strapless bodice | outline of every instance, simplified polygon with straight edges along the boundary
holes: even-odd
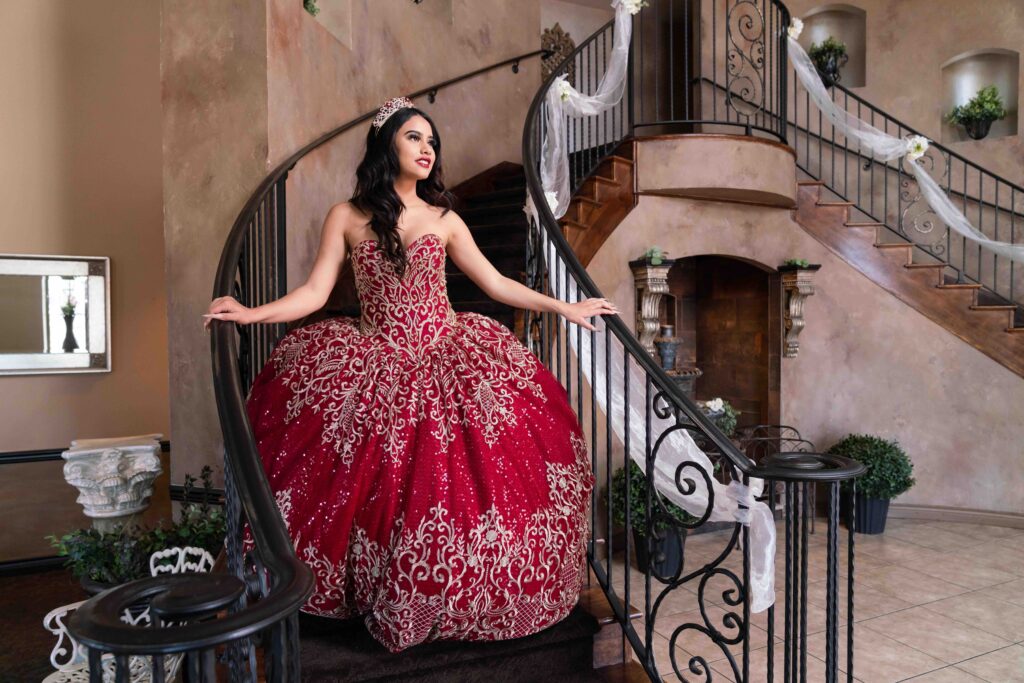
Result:
[[[394,346],[415,351],[432,345],[440,339],[450,334],[456,323],[456,318],[447,295],[445,272],[446,253],[442,237],[433,233],[425,233],[405,247],[408,261],[404,277],[399,280],[391,262],[386,259],[376,239],[363,240],[353,247],[351,255],[359,301],[361,306],[360,332],[381,337]]]

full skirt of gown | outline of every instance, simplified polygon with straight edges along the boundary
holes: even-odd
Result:
[[[445,290],[445,243],[429,232],[408,245],[406,275],[399,279],[373,239],[358,243],[351,254],[362,311],[361,318],[337,317],[292,330],[281,340],[251,388],[247,408],[267,477],[299,557],[314,571],[317,589],[301,611],[334,619],[362,616],[371,635],[393,653],[435,639],[502,640],[533,634],[563,619],[576,604],[583,576],[593,477],[585,439],[562,385],[506,327],[485,315],[453,312]]]

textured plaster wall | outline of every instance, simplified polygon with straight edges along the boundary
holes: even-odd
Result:
[[[42,0],[0,3],[0,198],[5,215],[0,227],[0,251],[7,253],[107,256],[111,259],[112,369],[111,373],[0,377],[0,451],[66,448],[72,439],[152,432],[169,433],[167,327],[163,274],[164,254],[161,213],[160,4],[127,0],[99,0],[87,3]],[[47,462],[31,466],[56,469],[59,477],[60,463]]]
[[[866,85],[852,90],[868,101],[932,139],[940,140],[944,113],[942,65],[952,58],[970,51],[992,48],[1020,51],[1024,41],[1024,4],[1016,0],[989,0],[983,4],[953,0],[844,0],[845,4],[863,9],[866,13]],[[1024,184],[1024,146],[1019,133],[1013,136],[951,143],[949,148],[1017,184]],[[793,17],[821,6],[820,0],[786,0]],[[1024,91],[1024,86],[1018,82],[1018,92]]]
[[[539,1],[459,0],[422,7],[406,2],[320,1],[342,11],[328,27],[303,10],[301,3],[285,0],[204,3],[193,0],[163,1],[163,51],[166,232],[171,331],[171,418],[175,437],[177,471],[196,470],[200,463],[219,462],[222,447],[210,377],[209,342],[199,319],[208,304],[215,268],[226,234],[249,194],[269,170],[323,133],[363,113],[375,110],[386,98],[407,93],[541,47]],[[519,161],[523,120],[540,80],[539,57],[524,61],[517,75],[508,66],[440,93],[433,105],[423,96],[416,103],[433,116],[443,142],[443,156],[448,186],[502,161]],[[290,173],[287,186],[289,289],[304,282],[315,254],[324,217],[331,206],[349,199],[368,126],[367,122],[308,156]],[[351,16],[351,32],[338,26]]]
[[[435,6],[376,2],[351,2],[349,9],[353,30],[349,43],[338,39],[338,28],[330,29],[290,0],[268,0],[268,44],[269,138],[270,160],[276,164],[322,133],[361,114],[374,110],[387,98],[404,94],[540,48],[540,8],[538,0],[516,2],[455,0]],[[540,83],[540,58],[524,60],[517,75],[508,66],[440,91],[434,104],[422,96],[415,103],[431,115],[441,137],[444,174],[449,187],[501,161],[519,161],[522,129],[526,110]],[[303,283],[314,260],[323,220],[331,205],[348,200],[355,183],[354,172],[363,151],[368,123],[364,123],[307,157],[290,176],[288,188],[288,287]]]
[[[207,311],[220,252],[232,224],[252,190],[267,173],[266,9],[264,3],[247,0],[208,2],[201,0],[163,0],[161,7],[161,64],[164,160],[163,181],[170,362],[170,397],[172,436],[176,454],[171,475],[178,481],[184,472],[196,473],[207,462],[219,471],[222,461],[222,443],[213,394],[208,333],[203,330],[201,314]]]
[[[565,0],[541,0],[540,6],[541,16],[541,30],[552,28],[557,22],[569,35],[577,46],[602,26],[614,18],[614,13],[610,7],[610,2],[590,3],[591,6]]]
[[[782,423],[795,425],[823,450],[849,432],[865,432],[899,440],[915,463],[916,486],[897,502],[1022,513],[1024,509],[1024,471],[1020,466],[1024,429],[1019,408],[1024,404],[1024,380],[974,349],[884,291],[804,232],[791,218],[791,211],[736,204],[644,196],[587,267],[602,292],[619,306],[624,321],[632,327],[635,313],[633,281],[626,261],[641,255],[652,243],[664,247],[673,259],[709,253],[744,258],[774,267],[787,258],[801,257],[823,265],[816,279],[817,293],[805,302],[807,325],[801,336],[799,357],[782,359]]]

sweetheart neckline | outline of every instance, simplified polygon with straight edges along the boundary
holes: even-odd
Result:
[[[441,236],[436,233],[430,232],[426,232],[409,242],[409,244],[403,247],[408,251],[411,247],[422,239],[429,236],[433,236],[440,240],[442,239]],[[352,247],[353,252],[367,242],[379,243],[379,240],[375,238],[369,238],[362,240]],[[443,241],[441,246],[444,246]]]

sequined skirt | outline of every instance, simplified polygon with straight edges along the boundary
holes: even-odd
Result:
[[[577,602],[588,536],[589,504],[594,482],[585,440],[560,382],[502,324],[477,313],[457,313],[452,332],[426,348],[403,348],[378,335],[364,334],[355,318],[334,318],[292,331],[281,341],[252,387],[247,406],[266,474],[298,554],[316,573],[316,590],[302,611],[342,619],[362,615],[371,634],[392,652],[435,639],[496,640],[526,636],[562,620]]]

